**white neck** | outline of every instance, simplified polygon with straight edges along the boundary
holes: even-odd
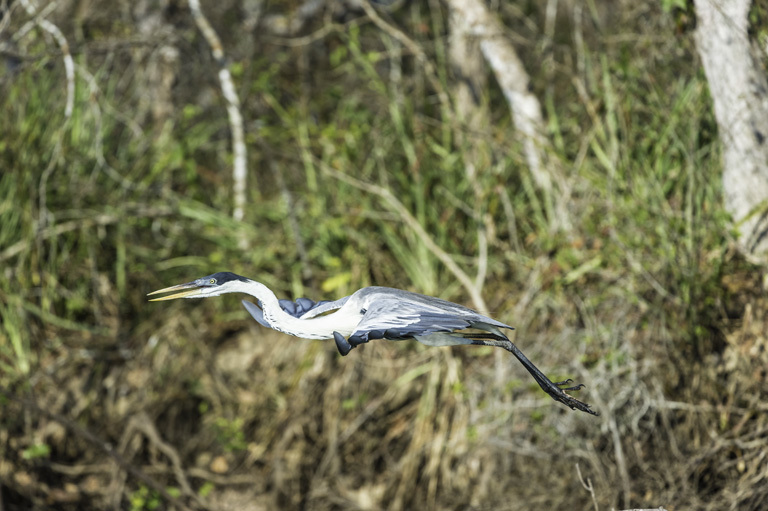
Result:
[[[298,337],[309,339],[328,339],[333,338],[333,331],[339,332],[346,337],[352,334],[361,318],[359,311],[348,310],[344,307],[333,313],[315,318],[309,319],[299,319],[285,312],[279,305],[278,299],[272,291],[264,285],[255,281],[249,280],[247,281],[236,281],[227,286],[226,293],[235,292],[241,292],[252,296],[259,300],[263,313],[265,321],[275,330]]]

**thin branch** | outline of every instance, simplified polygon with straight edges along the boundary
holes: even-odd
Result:
[[[268,36],[266,40],[271,44],[294,47],[306,46],[324,38],[330,34],[336,32],[342,32],[348,26],[356,25],[360,22],[354,19],[345,24],[329,23],[324,25],[319,29],[312,33],[305,36],[290,37]]]
[[[162,484],[131,464],[107,442],[71,419],[60,414],[43,409],[30,399],[24,398],[0,387],[0,394],[7,399],[18,403],[26,409],[56,422],[63,426],[73,434],[102,451],[111,458],[122,469],[162,496],[170,505],[179,509],[190,511],[192,509],[180,499],[170,494]]]
[[[232,78],[226,63],[222,45],[218,36],[201,10],[199,0],[189,0],[189,6],[196,24],[211,48],[212,54],[220,68],[218,74],[221,85],[222,92],[227,104],[227,109],[232,137],[234,161],[233,166],[233,182],[234,204],[233,218],[238,221],[243,220],[246,201],[247,154],[244,134],[243,117],[240,110],[240,102],[235,89]]]
[[[312,282],[313,278],[312,266],[304,240],[302,236],[296,213],[295,203],[291,192],[286,185],[284,177],[273,161],[270,166],[281,191],[281,195],[287,211],[288,226],[295,242],[297,253],[301,262],[301,267],[302,279],[306,282]]]
[[[420,64],[424,66],[426,76],[432,86],[437,94],[442,106],[446,111],[451,112],[452,110],[449,96],[445,89],[438,79],[438,74],[433,64],[424,51],[418,44],[404,33],[381,18],[368,1],[364,1],[359,4],[363,9],[368,17],[381,29],[388,33],[393,38],[401,42],[412,54],[416,56]]]
[[[487,273],[487,250],[488,228],[493,229],[491,217],[481,212],[485,201],[478,169],[493,159],[487,141],[489,137],[484,133],[490,124],[488,105],[483,99],[480,92],[486,88],[487,80],[483,71],[482,56],[473,38],[468,37],[466,32],[460,29],[462,22],[456,19],[456,11],[452,10],[449,20],[450,34],[448,50],[451,66],[458,77],[453,86],[455,110],[460,121],[463,125],[463,129],[457,130],[455,137],[460,146],[464,146],[463,156],[466,179],[472,186],[474,196],[472,216],[477,219],[478,265],[475,285],[480,291],[483,287]]]
[[[557,230],[569,231],[571,226],[567,205],[562,196],[562,191],[567,189],[567,183],[557,167],[557,161],[547,156],[551,145],[546,136],[546,129],[539,100],[531,91],[530,78],[516,50],[504,36],[504,28],[500,21],[491,13],[483,0],[449,0],[448,4],[452,12],[452,18],[458,22],[452,28],[461,32],[463,37],[473,37],[478,41],[481,53],[492,70],[497,82],[507,101],[515,128],[520,137],[525,158],[531,174],[537,186],[544,194],[548,212],[552,211],[551,227]]]
[[[130,430],[135,429],[144,434],[151,444],[155,446],[168,457],[171,462],[173,468],[173,472],[177,481],[186,495],[195,500],[200,506],[204,506],[204,504],[193,490],[184,471],[181,460],[177,450],[171,445],[164,441],[154,424],[145,411],[143,411],[130,418],[127,429]]]
[[[29,0],[21,0],[21,4],[29,15],[35,18],[34,21],[39,27],[49,33],[57,42],[62,51],[67,83],[67,97],[65,111],[65,118],[69,119],[73,113],[75,89],[75,80],[74,63],[67,40],[59,28],[49,21],[44,18],[46,12],[37,13],[35,7],[31,4]]]
[[[323,169],[327,174],[356,188],[377,195],[382,198],[393,211],[397,213],[406,225],[411,228],[422,241],[430,252],[442,262],[460,282],[469,294],[476,309],[483,314],[487,313],[487,306],[478,288],[468,274],[462,270],[449,254],[442,249],[429,235],[421,224],[393,194],[389,189],[370,183],[362,181],[324,165]]]
[[[475,286],[479,291],[483,289],[486,277],[487,277],[488,261],[488,245],[485,225],[479,225],[477,229],[478,249],[478,263],[477,274],[475,280]]]
[[[481,52],[492,69],[497,81],[507,100],[517,131],[522,135],[524,151],[529,168],[539,187],[547,193],[552,189],[552,179],[545,165],[543,151],[549,145],[544,135],[544,125],[539,101],[530,91],[530,79],[516,51],[503,36],[503,28],[499,21],[491,14],[483,2],[475,0],[454,0],[449,3],[456,19],[463,22],[461,29],[465,34],[478,38]]]
[[[591,497],[595,510],[595,511],[599,511],[598,503],[597,502],[593,485],[591,479],[587,478],[585,482],[580,469],[579,463],[575,464],[579,480],[584,488],[586,490],[590,493]]]
[[[119,223],[125,221],[125,215],[130,214],[132,218],[141,217],[159,217],[173,215],[173,209],[165,207],[153,208],[138,209],[134,211],[125,210],[122,214],[112,214],[104,213],[76,220],[68,221],[46,227],[37,233],[40,240],[51,238],[55,238],[65,233],[79,229],[94,226],[101,226]],[[28,248],[35,240],[24,239],[8,247],[0,253],[0,263],[12,258],[18,255]]]

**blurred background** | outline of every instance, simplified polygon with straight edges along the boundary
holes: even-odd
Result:
[[[493,23],[490,34],[461,25],[471,17],[454,1],[408,2],[204,0],[200,7],[224,49],[215,57],[193,0],[0,2],[0,474],[0,509],[447,510],[597,509],[764,509],[768,504],[766,315],[763,270],[740,255],[723,202],[720,148],[707,84],[694,44],[695,14],[689,1],[494,1],[482,4]],[[414,342],[370,342],[341,359],[333,343],[292,338],[256,325],[236,296],[148,304],[146,293],[218,271],[232,271],[265,283],[281,298],[337,299],[369,284],[398,287],[466,304],[516,327],[514,341],[548,377],[586,383],[577,397],[593,405],[600,418],[569,410],[544,394],[511,354],[485,347],[430,348]],[[519,59],[512,90],[488,61],[494,42]],[[511,90],[541,109],[533,136],[514,114]],[[756,39],[768,30],[765,2],[756,2],[749,13]],[[245,152],[236,152],[239,112]]]

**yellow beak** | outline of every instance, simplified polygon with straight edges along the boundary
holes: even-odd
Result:
[[[191,283],[182,284],[162,289],[149,293],[147,296],[176,291],[182,291],[177,293],[162,297],[150,299],[149,301],[161,301],[187,297],[201,294],[201,290],[195,282],[189,282]]]

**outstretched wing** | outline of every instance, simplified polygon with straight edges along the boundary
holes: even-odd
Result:
[[[465,329],[479,329],[504,338],[499,329],[513,329],[513,327],[492,319],[464,306],[438,298],[396,289],[381,287],[370,287],[359,290],[353,297],[362,304],[363,318],[349,338],[349,342],[354,345],[374,339],[381,338],[395,340],[414,338],[427,345],[451,345],[468,343]]]
[[[430,307],[423,304],[393,300],[379,300],[370,304],[357,328],[349,338],[349,342],[354,345],[376,339],[402,340],[431,334],[439,332],[453,332],[471,327],[472,322],[466,318],[455,315],[435,307]]]
[[[261,325],[268,328],[272,328],[271,327],[264,318],[262,309],[255,304],[247,300],[241,300],[242,304],[254,319]]]
[[[315,302],[307,298],[299,298],[295,301],[284,299],[279,300],[278,302],[281,308],[287,313],[295,317],[299,318],[318,308],[334,302],[326,301],[321,301]],[[317,314],[315,312],[311,317]],[[302,319],[307,319],[306,317]]]

